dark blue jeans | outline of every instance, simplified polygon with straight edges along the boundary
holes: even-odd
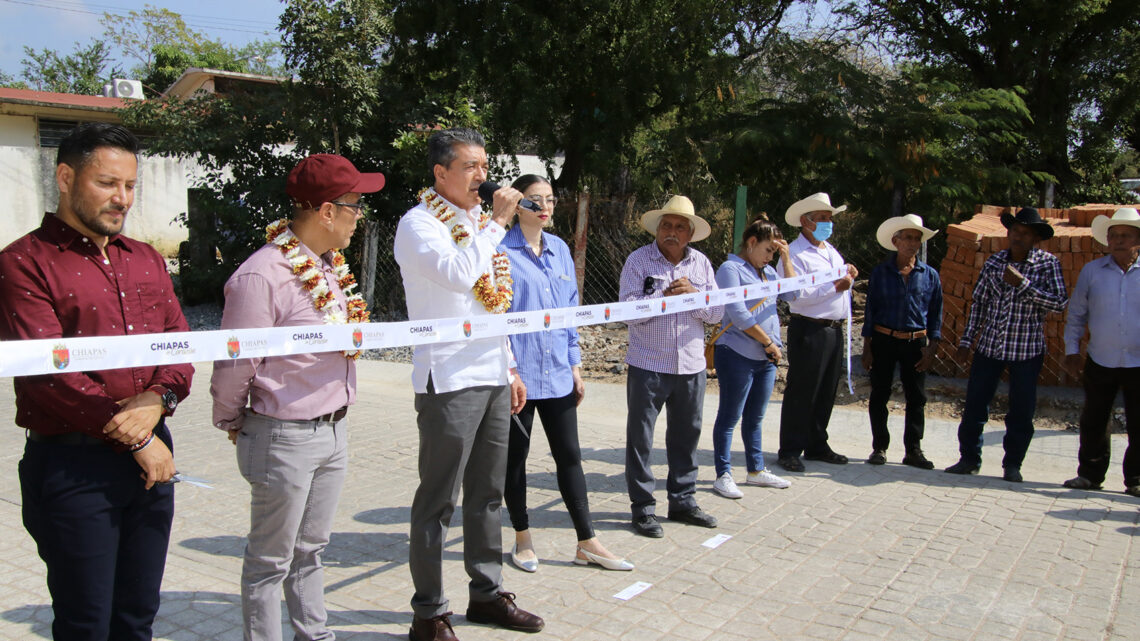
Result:
[[[51,632],[54,640],[112,640],[139,641],[152,639],[152,624],[159,607],[160,592],[174,508],[174,486],[158,485],[146,491],[140,468],[130,453],[118,453],[104,445],[62,445],[29,440],[19,465],[23,522],[47,568],[47,581],[55,617]],[[161,421],[153,432],[169,445],[169,432]]]
[[[761,447],[762,443],[761,426],[771,394],[776,376],[776,366],[768,360],[757,361],[741,355],[727,346],[716,345],[714,360],[720,387],[719,404],[713,430],[714,460],[717,477],[731,470],[731,448],[733,432],[737,422],[741,420],[741,431],[745,449],[745,460],[748,472],[757,472],[766,468]]]
[[[1034,432],[1033,421],[1035,412],[1037,380],[1042,367],[1044,354],[1026,360],[1010,361],[994,359],[975,352],[972,362],[963,415],[958,432],[961,460],[969,464],[980,465],[982,457],[982,433],[989,416],[989,407],[1003,372],[1008,366],[1009,374],[1009,409],[1005,418],[1006,432],[1003,442],[1005,453],[1002,468],[1020,469]]]

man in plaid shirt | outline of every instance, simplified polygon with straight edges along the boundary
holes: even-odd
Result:
[[[635,532],[654,539],[664,536],[655,514],[655,480],[650,465],[655,423],[661,408],[667,405],[666,452],[669,472],[667,483],[669,520],[715,529],[718,521],[698,507],[694,496],[698,469],[696,451],[701,429],[706,382],[706,365],[704,353],[704,323],[717,323],[723,314],[722,306],[712,306],[676,313],[628,320],[629,334],[627,389],[627,432],[626,477]],[[712,232],[708,223],[694,213],[693,203],[685,196],[673,196],[663,208],[645,213],[640,220],[642,227],[657,237],[655,241],[632,252],[622,268],[619,297],[621,301],[644,301],[647,309],[660,305],[663,297],[686,296],[717,289],[714,270],[706,256],[687,244],[704,239]]]
[[[975,287],[968,322],[955,356],[960,363],[967,363],[976,337],[977,343],[971,366],[964,410],[958,433],[960,460],[945,471],[956,474],[976,474],[981,467],[982,431],[988,418],[989,406],[1003,370],[1009,368],[1009,409],[1005,419],[1003,479],[1013,482],[1022,482],[1020,468],[1033,434],[1037,378],[1042,366],[1045,351],[1043,324],[1046,313],[1063,311],[1068,301],[1059,259],[1035,247],[1036,243],[1053,237],[1053,228],[1032,208],[1022,208],[1014,215],[1004,213],[1000,219],[1008,231],[1009,248],[992,255],[984,264]]]

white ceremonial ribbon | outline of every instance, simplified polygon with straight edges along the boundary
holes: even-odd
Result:
[[[353,351],[468,340],[653,317],[738,302],[798,290],[811,286],[813,279],[836,280],[846,273],[845,266],[787,278],[742,286],[661,298],[502,314],[382,323],[298,326],[141,334],[135,335],[0,341],[0,377],[39,375],[246,358],[337,351]],[[850,309],[848,310],[848,359],[850,363]]]
[[[849,393],[854,397],[854,392],[852,380],[851,355],[852,349],[852,333],[853,327],[852,312],[853,300],[850,287],[846,292],[847,298],[846,333],[846,339],[845,350],[847,370],[847,384],[849,389]]]

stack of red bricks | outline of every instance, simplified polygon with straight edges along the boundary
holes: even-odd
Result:
[[[966,324],[974,287],[982,265],[989,256],[1008,247],[1006,232],[999,215],[1006,212],[1015,213],[1017,208],[978,205],[974,218],[957,224],[951,224],[946,230],[948,251],[939,268],[944,293],[943,338],[934,372],[944,376],[963,376],[966,371],[954,361],[953,355]],[[1069,209],[1037,209],[1054,226],[1055,234],[1053,238],[1038,244],[1039,248],[1052,253],[1060,259],[1066,285],[1071,295],[1081,269],[1085,264],[1105,254],[1106,248],[1092,238],[1090,223],[1100,214],[1111,216],[1118,207],[1137,205],[1085,205]],[[1044,329],[1046,338],[1046,358],[1039,383],[1047,385],[1075,385],[1062,366],[1064,355],[1063,332],[1065,315],[1053,313],[1047,316]]]

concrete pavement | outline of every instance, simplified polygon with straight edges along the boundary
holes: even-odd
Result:
[[[982,475],[962,477],[902,467],[901,414],[892,417],[891,464],[877,468],[861,462],[871,451],[866,414],[837,409],[831,427],[833,448],[853,458],[846,467],[809,462],[806,474],[781,474],[793,482],[787,491],[742,486],[746,497],[734,502],[712,494],[711,431],[717,396],[706,398],[698,501],[721,521],[719,529],[709,530],[664,521],[665,539],[650,540],[632,534],[623,474],[625,401],[623,386],[590,382],[580,414],[581,441],[595,526],[603,543],[638,566],[630,574],[573,566],[574,530],[562,506],[544,436],[536,429],[529,470],[531,522],[542,565],[535,575],[504,565],[504,588],[518,593],[519,605],[545,617],[548,626],[535,639],[614,640],[891,639],[1129,640],[1140,639],[1140,500],[1121,494],[1120,459],[1126,441],[1113,436],[1114,460],[1104,492],[1069,491],[1059,483],[1075,473],[1076,434],[1049,430],[1037,433],[1024,466],[1025,484],[1001,481],[1000,424],[989,424]],[[362,640],[407,638],[412,586],[407,568],[408,510],[416,484],[416,435],[409,365],[361,360],[358,403],[350,412],[350,470],[326,559],[327,598],[332,626],[339,638]],[[177,641],[241,639],[238,577],[248,520],[248,486],[238,474],[231,444],[209,424],[209,364],[199,364],[193,391],[172,422],[179,471],[211,482],[213,489],[181,484],[155,638]],[[13,427],[14,405],[10,380],[0,383],[0,446],[0,639],[50,639],[51,610],[41,562],[20,521],[20,496],[16,468],[23,451],[24,432]],[[463,616],[467,600],[460,527],[452,527],[445,553],[445,575],[456,634],[462,639],[523,639],[526,635],[468,623]],[[941,469],[957,460],[956,423],[930,420],[923,448]],[[665,515],[664,420],[660,420],[656,439],[659,515]],[[780,405],[773,402],[765,423],[765,448],[773,465]],[[652,586],[626,602],[613,596],[637,581]],[[734,444],[737,480],[744,480],[740,437]],[[714,549],[700,545],[718,533],[733,537]],[[504,541],[513,537],[504,513]]]

